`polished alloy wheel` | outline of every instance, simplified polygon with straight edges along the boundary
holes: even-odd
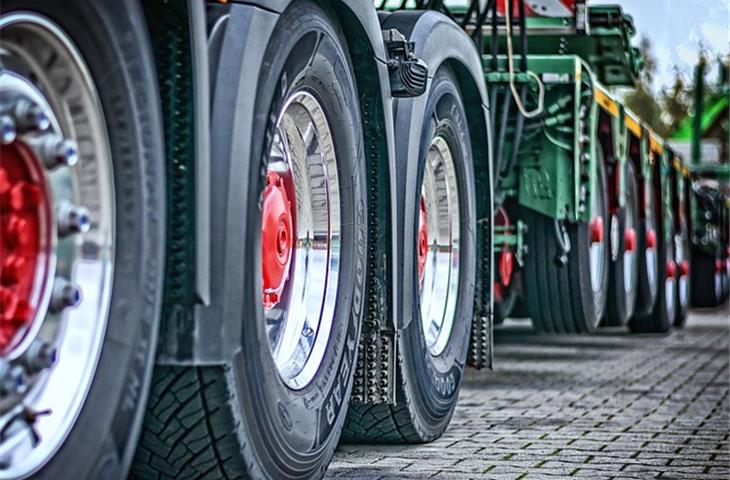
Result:
[[[318,100],[306,91],[297,91],[287,99],[278,117],[277,129],[268,158],[265,190],[263,194],[262,241],[262,258],[263,302],[269,347],[280,375],[286,385],[293,389],[302,389],[311,382],[323,361],[333,323],[337,297],[340,256],[340,193],[334,144],[326,113]]]
[[[595,178],[594,187],[595,197],[592,203],[591,220],[589,224],[589,235],[590,251],[589,255],[590,261],[590,270],[591,286],[594,298],[598,301],[601,291],[604,287],[605,261],[606,250],[605,231],[603,213],[605,210],[605,198],[599,184],[598,173]]]
[[[673,236],[667,243],[665,263],[666,261],[666,270],[665,287],[664,291],[665,295],[665,300],[664,298],[668,318],[673,319],[675,315],[676,302],[675,299],[675,287],[677,272],[677,265],[675,259],[675,242]]]
[[[673,237],[675,253],[675,263],[677,270],[677,283],[679,304],[678,307],[680,308],[685,305],[688,305],[689,299],[689,258],[688,243],[686,240],[685,235],[681,233],[678,233]]]
[[[444,352],[453,328],[457,301],[460,264],[459,263],[460,215],[457,180],[453,154],[448,142],[444,136],[438,135],[433,140],[428,151],[424,171],[420,204],[418,247],[418,269],[421,318],[425,340],[431,354],[437,356]]]
[[[0,329],[0,479],[28,476],[45,464],[62,444],[75,421],[92,382],[106,329],[114,261],[114,193],[109,144],[101,108],[90,74],[69,38],[56,26],[37,14],[15,13],[0,17],[0,33],[4,39],[0,51],[0,120],[2,127],[2,163],[0,167],[0,235],[2,325]]]
[[[624,242],[623,265],[623,280],[624,290],[627,296],[634,292],[637,287],[638,277],[638,273],[635,268],[636,262],[637,238],[637,225],[634,223],[637,216],[635,209],[635,203],[634,196],[636,192],[631,189],[627,189],[625,205],[625,217],[623,241]]]

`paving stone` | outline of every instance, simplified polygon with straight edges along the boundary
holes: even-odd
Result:
[[[509,320],[495,331],[495,372],[467,371],[453,421],[444,436],[433,444],[416,446],[342,445],[338,450],[326,478],[403,479],[507,479],[520,480],[561,478],[608,479],[730,479],[730,328],[727,311],[692,312],[684,329],[665,336],[645,335],[632,336],[615,328],[589,336],[537,336],[524,321]]]

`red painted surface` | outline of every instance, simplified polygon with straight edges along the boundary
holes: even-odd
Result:
[[[49,193],[46,189],[40,162],[31,149],[18,140],[8,145],[0,145],[0,155],[2,162],[0,171],[0,351],[9,347],[33,320],[37,306],[33,304],[38,282],[44,280],[37,278],[39,269],[44,270],[44,260],[48,258],[47,251],[48,243],[43,236],[48,234],[51,202]]]
[[[275,306],[279,301],[289,274],[294,242],[294,237],[292,205],[288,197],[285,177],[275,172],[267,172],[266,185],[264,192],[261,245],[262,256],[263,302],[265,308],[269,309]]]

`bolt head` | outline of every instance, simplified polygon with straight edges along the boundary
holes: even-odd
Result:
[[[16,127],[15,123],[11,117],[6,115],[2,115],[4,116],[0,116],[0,141],[3,144],[8,144],[12,143],[15,139],[17,135]]]
[[[79,288],[65,279],[58,277],[54,285],[51,300],[51,310],[57,313],[69,308],[77,307],[81,301],[81,292]]]

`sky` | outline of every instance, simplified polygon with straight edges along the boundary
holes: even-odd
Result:
[[[625,12],[633,15],[637,30],[635,44],[643,34],[650,39],[657,64],[657,71],[654,88],[657,89],[672,85],[675,67],[686,76],[686,80],[691,81],[692,70],[697,61],[701,46],[707,50],[709,58],[714,59],[719,55],[724,57],[730,54],[730,0],[589,0],[589,5],[610,4],[620,4]],[[711,68],[714,77],[716,65],[713,61]]]

